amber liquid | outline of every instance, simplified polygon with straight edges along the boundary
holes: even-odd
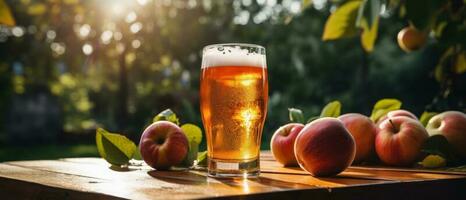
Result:
[[[258,159],[259,155],[262,131],[267,111],[268,93],[268,84],[266,68],[261,67],[241,66],[223,66],[219,67],[203,67],[201,73],[201,78],[200,97],[202,118],[206,133],[208,152],[208,158],[217,160],[244,161]]]

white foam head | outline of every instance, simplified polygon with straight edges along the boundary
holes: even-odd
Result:
[[[260,51],[250,51],[244,48],[240,48],[241,44],[236,45],[226,45],[228,46],[220,45],[212,45],[205,47],[203,51],[202,68],[212,67],[229,66],[242,66],[261,67],[266,68],[265,50],[259,46],[249,46],[249,48],[258,48]]]

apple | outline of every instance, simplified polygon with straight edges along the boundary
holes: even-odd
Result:
[[[427,130],[430,136],[440,134],[442,134],[452,146],[454,151],[459,155],[464,158],[466,158],[466,114],[456,111],[447,111],[436,115],[430,119],[426,127]]]
[[[419,119],[412,113],[406,110],[400,109],[398,110],[394,110],[387,113],[387,117],[391,118],[399,116],[404,116],[417,120]]]
[[[400,166],[406,166],[414,163],[420,154],[423,143],[427,140],[428,134],[426,130],[420,122],[411,118],[404,116],[396,116],[398,117],[388,118],[381,122],[379,126],[379,130],[375,140],[375,146],[377,154],[382,162],[389,165]]]
[[[355,113],[347,113],[337,118],[342,121],[342,122],[346,128],[353,137],[355,141],[356,147],[356,152],[353,164],[369,159],[375,153],[375,149],[374,145],[376,133],[377,133],[377,129],[374,123],[367,117],[361,114]]]
[[[391,118],[399,116],[405,116],[416,120],[420,120],[414,114],[406,110],[400,109],[398,110],[394,110],[389,112],[383,117],[379,119],[377,124],[379,124],[383,121],[388,118]]]
[[[297,137],[294,145],[295,155],[299,165],[302,168],[314,176],[330,176],[335,175],[345,170],[352,162],[355,156],[356,148],[353,136],[350,134],[341,121],[335,118],[324,117],[313,121],[305,126],[300,132]]]
[[[402,49],[406,52],[410,52],[419,49],[426,44],[428,36],[428,34],[413,27],[405,27],[398,33],[397,38],[398,43],[401,49]]]
[[[303,129],[304,125],[299,123],[290,123],[283,126],[276,130],[272,137],[270,147],[271,147],[271,151],[273,155],[277,161],[285,166],[296,166],[297,164],[294,151],[294,146],[295,140],[299,132]]]
[[[180,127],[173,123],[168,121],[157,121],[152,124],[145,129],[141,137],[139,145],[141,155],[143,159],[147,164],[155,169],[160,170],[167,169],[172,166],[180,164],[184,159],[188,152],[188,140]]]

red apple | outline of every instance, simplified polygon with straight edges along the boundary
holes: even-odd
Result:
[[[315,176],[330,176],[335,175],[345,170],[352,162],[354,158],[356,150],[354,139],[339,119],[326,117],[316,120],[306,125],[297,136],[294,147],[296,159],[301,167],[312,175]]]
[[[404,116],[417,120],[419,119],[412,113],[406,110],[400,109],[398,110],[394,110],[389,112],[384,116],[380,118],[377,122],[378,125],[383,121],[388,118],[391,118],[399,116]]]
[[[349,113],[341,116],[339,118],[350,133],[353,137],[355,141],[356,145],[356,152],[355,157],[353,163],[358,163],[371,157],[375,153],[374,146],[375,138],[377,131],[375,124],[367,117],[361,114],[355,113]]]
[[[417,120],[419,119],[412,113],[406,110],[400,109],[401,110],[397,110],[391,111],[387,113],[387,117],[391,118],[399,116],[404,116]]]
[[[148,165],[154,168],[159,170],[168,168],[172,166],[180,164],[184,159],[188,152],[188,139],[182,131],[182,129],[175,124],[171,122],[165,121],[157,121],[146,128],[143,133],[139,144],[140,152],[143,159]]]
[[[441,134],[446,138],[453,148],[457,154],[466,159],[466,114],[456,111],[447,111],[434,116],[430,119],[426,127],[427,130],[430,136],[434,135]]]
[[[389,165],[402,166],[409,165],[416,161],[416,160],[420,154],[423,143],[427,140],[428,136],[427,132],[420,122],[411,118],[404,116],[399,116],[386,119],[379,124],[379,131],[376,137],[375,144],[376,151],[381,161]]]
[[[277,161],[285,166],[296,166],[297,164],[294,151],[294,146],[295,140],[299,132],[303,129],[304,125],[297,123],[290,123],[283,126],[276,130],[271,140],[270,148],[271,146],[271,151],[273,155]]]

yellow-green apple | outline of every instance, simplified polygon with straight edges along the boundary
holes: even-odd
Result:
[[[381,122],[379,126],[379,130],[376,136],[375,143],[376,152],[382,162],[386,164],[398,166],[404,166],[412,164],[420,155],[422,146],[428,137],[427,131],[419,121],[405,116],[396,116],[398,117],[388,118]]]
[[[157,121],[152,124],[145,129],[141,137],[139,145],[139,149],[142,157],[145,162],[150,166],[156,169],[161,170],[166,169],[172,166],[180,164],[184,159],[188,152],[188,140],[180,127],[175,124],[171,122],[165,121]]]
[[[276,130],[272,137],[270,147],[271,147],[271,151],[273,155],[277,161],[285,166],[296,166],[297,164],[294,151],[294,146],[295,140],[299,132],[303,129],[304,125],[299,123],[290,123],[283,126]]]
[[[389,112],[383,117],[379,119],[377,124],[379,124],[383,121],[388,118],[391,118],[399,116],[404,116],[417,120],[419,119],[412,113],[406,110],[400,109],[398,110],[394,110]]]
[[[356,152],[355,157],[353,163],[358,163],[371,157],[375,153],[374,146],[375,138],[377,131],[375,124],[367,117],[361,114],[355,113],[347,113],[337,118],[342,121],[342,122],[346,128],[354,138],[356,146]]]
[[[356,148],[353,136],[350,134],[341,121],[335,118],[324,117],[316,120],[308,124],[301,130],[296,139],[294,147],[296,158],[301,168],[302,168],[314,176],[330,176],[335,175],[345,170],[352,162],[355,156]]]
[[[426,127],[427,130],[430,136],[440,134],[442,134],[452,146],[454,151],[459,155],[464,158],[466,158],[466,114],[456,111],[447,111],[434,116],[430,119]]]

